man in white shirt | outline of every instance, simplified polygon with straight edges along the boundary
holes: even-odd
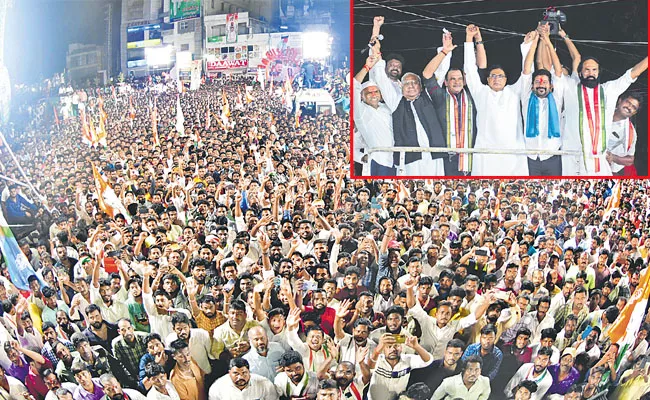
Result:
[[[162,338],[167,338],[173,331],[171,319],[171,314],[178,312],[186,314],[188,317],[192,317],[187,309],[176,308],[172,308],[172,300],[167,292],[161,289],[152,294],[149,280],[154,273],[153,267],[149,266],[145,270],[143,282],[142,296],[144,308],[148,315],[151,328],[151,332],[159,333]]]
[[[172,316],[171,320],[174,332],[170,333],[166,338],[167,348],[175,339],[180,339],[184,341],[188,344],[192,358],[206,374],[211,374],[210,355],[212,341],[210,335],[206,330],[198,328],[191,328],[189,317],[183,313],[177,313]]]
[[[248,332],[248,336],[251,348],[242,358],[248,361],[250,366],[250,372],[264,377],[273,381],[277,375],[277,368],[281,357],[285,351],[283,347],[279,343],[271,342],[270,343],[265,329],[261,326],[252,327]]]
[[[527,380],[537,383],[537,391],[531,395],[530,400],[539,400],[543,399],[545,394],[553,383],[553,377],[547,369],[553,351],[549,348],[542,348],[532,363],[527,363],[522,365],[508,383],[504,391],[507,398],[512,398],[514,395],[514,389],[518,386],[520,382]]]
[[[4,367],[0,366],[0,398],[9,399],[18,399],[23,398],[23,393],[27,393],[28,390],[24,384],[20,381],[12,376],[7,375]]]
[[[163,366],[156,363],[148,363],[145,368],[145,375],[153,385],[150,389],[147,395],[147,400],[180,400],[180,397],[172,383],[168,380]]]
[[[282,370],[276,377],[274,381],[277,391],[279,395],[288,398],[312,398],[317,394],[318,388],[319,377],[317,373],[312,371],[307,370],[302,357],[298,352],[290,350],[285,353],[281,358],[279,364]]]
[[[221,377],[210,387],[208,395],[209,400],[253,399],[262,399],[277,400],[279,397],[276,388],[271,381],[266,378],[256,374],[251,374],[248,362],[242,358],[235,358],[230,361],[229,366],[228,374]]]
[[[470,24],[466,29],[466,33],[464,67],[467,85],[472,94],[477,110],[477,125],[478,129],[475,148],[501,148],[524,149],[525,145],[520,119],[520,94],[523,87],[521,77],[514,85],[507,85],[507,78],[504,70],[498,66],[488,69],[488,85],[482,85],[478,72],[473,40],[480,32],[476,26]],[[523,155],[511,154],[475,154],[472,169],[472,175],[528,175],[527,157]],[[537,32],[533,31],[526,35],[522,48],[522,52],[527,54],[522,75],[530,74],[533,59],[535,52]]]
[[[481,376],[481,371],[483,363],[482,359],[478,354],[470,357],[466,360],[461,374],[449,377],[443,380],[441,385],[436,389],[431,400],[439,400],[447,398],[459,398],[477,400],[487,400],[491,392],[489,377]]]
[[[626,72],[618,79],[601,84],[599,62],[593,57],[583,57],[578,69],[579,74],[574,73],[570,79],[566,79],[565,102],[566,128],[567,132],[577,132],[582,141],[581,149],[583,153],[580,173],[586,175],[612,175],[612,169],[606,159],[607,140],[611,135],[613,117],[617,98],[647,69],[648,63],[647,57]]]
[[[111,374],[104,374],[100,376],[100,382],[106,395],[106,400],[121,400],[125,399],[134,400],[144,400],[147,398],[136,390],[132,389],[123,389],[119,381]]]
[[[555,151],[560,150],[562,144],[560,116],[562,109],[563,93],[561,64],[556,52],[550,40],[549,31],[549,25],[540,25],[541,35],[539,39],[548,48],[552,58],[555,77],[551,78],[551,73],[545,69],[540,69],[530,74],[522,74],[522,81],[521,100],[524,122],[525,141],[527,149],[537,149]],[[528,155],[528,167],[530,176],[562,176],[562,163],[561,156],[555,155],[538,154],[536,155]],[[531,86],[531,91],[526,89]]]
[[[618,99],[614,113],[613,120],[612,129],[608,137],[606,159],[611,164],[612,172],[616,175],[623,175],[623,171],[624,167],[634,165],[634,157],[637,138],[637,134],[630,118],[636,115],[642,104],[642,100],[640,96],[633,92],[625,92]]]

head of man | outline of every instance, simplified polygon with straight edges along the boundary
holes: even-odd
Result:
[[[543,69],[539,69],[534,72],[532,76],[532,91],[537,97],[541,98],[545,98],[553,91],[552,78],[551,73],[547,70]]]
[[[167,383],[167,375],[165,371],[163,366],[155,362],[149,362],[145,367],[145,375],[153,385],[158,391],[163,391]]]
[[[185,314],[180,312],[176,312],[178,313],[173,314],[171,320],[173,329],[179,339],[186,341],[189,341],[190,336],[191,332],[190,330],[191,328],[190,321],[189,317]]]
[[[536,392],[538,387],[534,381],[528,380],[524,380],[517,385],[513,390],[514,394],[515,394],[514,399],[517,400],[529,400],[532,398],[532,394]]]
[[[451,94],[457,94],[463,91],[465,83],[464,77],[464,73],[461,69],[456,67],[451,67],[447,72],[445,78],[445,84]]]
[[[339,364],[335,372],[335,378],[339,388],[344,389],[348,387],[350,383],[354,380],[356,374],[355,371],[355,365],[350,362],[344,361]]]
[[[445,351],[443,358],[443,363],[445,368],[451,369],[455,368],[458,362],[462,356],[464,351],[465,345],[461,340],[457,339],[452,339],[447,343]]]
[[[530,343],[530,338],[532,334],[532,333],[529,329],[524,327],[518,330],[517,333],[514,344],[517,349],[521,350],[527,347]]]
[[[629,118],[637,114],[637,113],[641,107],[643,100],[642,96],[640,94],[633,92],[627,92],[619,96],[616,106],[616,113],[620,115],[623,118]]]
[[[317,289],[313,291],[312,296],[312,304],[315,310],[320,311],[324,311],[324,310],[327,305],[328,301],[327,299],[327,295],[324,289]]]
[[[324,338],[325,335],[322,329],[319,325],[313,325],[306,328],[305,333],[306,338],[305,341],[308,347],[313,351],[320,351],[323,345],[325,339]]]
[[[73,363],[71,371],[77,381],[79,385],[88,391],[92,391],[94,385],[92,381],[92,377],[89,365],[82,361]]]
[[[181,339],[176,339],[170,343],[170,347],[172,351],[172,357],[181,368],[186,370],[191,367],[192,360],[190,351],[189,346],[187,342]]]
[[[107,373],[100,376],[100,382],[106,395],[107,399],[112,400],[122,400],[125,398],[124,394],[123,389],[119,381],[111,374]]]
[[[241,331],[246,323],[246,316],[247,318],[246,309],[246,304],[241,300],[235,300],[231,302],[231,304],[228,313],[228,320],[231,327],[237,331]]]
[[[374,82],[368,81],[362,85],[361,97],[363,102],[374,108],[378,108],[379,104],[382,99],[381,93],[378,86]]]
[[[404,64],[404,58],[397,54],[391,54],[387,56],[386,63],[386,73],[389,78],[394,81],[399,80],[402,73],[403,68]]]
[[[537,357],[533,360],[534,366],[534,372],[538,375],[542,373],[548,366],[550,362],[550,358],[553,352],[551,348],[547,347],[542,347],[539,351]]]
[[[546,347],[550,348],[554,345],[557,335],[557,334],[554,328],[544,328],[546,329],[542,329],[541,333],[540,346],[542,347]]]
[[[53,349],[57,358],[59,358],[59,360],[63,361],[66,366],[71,366],[73,359],[72,355],[69,348],[64,344],[62,342],[58,342],[54,345]]]
[[[598,84],[600,80],[599,77],[599,62],[596,58],[592,57],[584,57],[581,62],[578,68],[580,80],[583,85],[589,88],[595,88]]]
[[[410,72],[403,75],[401,79],[402,87],[402,93],[405,98],[410,101],[414,100],[418,98],[421,92],[422,86],[420,77],[416,74]]]
[[[305,371],[303,361],[301,356],[297,351],[289,350],[282,355],[279,361],[279,366],[282,370],[292,382],[296,385],[300,383],[303,378]]]
[[[354,340],[357,346],[365,346],[367,342],[368,337],[373,327],[372,323],[369,319],[365,318],[360,318],[355,321],[353,325],[352,334]]]
[[[386,332],[388,333],[397,334],[401,332],[402,326],[403,321],[405,317],[405,311],[403,307],[397,306],[392,306],[387,309],[385,313],[386,319]]]
[[[483,361],[481,357],[477,355],[473,355],[466,359],[465,362],[462,373],[462,377],[463,381],[466,386],[471,386],[477,381],[481,374],[482,370]]]
[[[265,329],[261,326],[257,326],[252,328],[248,331],[248,335],[251,347],[261,356],[266,356],[269,346],[269,342],[267,334]]]
[[[497,92],[502,91],[505,87],[507,83],[507,78],[506,74],[504,70],[501,66],[496,65],[488,68],[488,76],[487,81],[488,85],[493,91]]]
[[[336,381],[332,379],[327,379],[320,382],[319,385],[316,400],[340,400],[340,392],[339,390],[340,384]]]
[[[54,370],[49,368],[44,371],[41,375],[46,386],[49,391],[56,392],[56,390],[61,388],[61,382],[57,376]]]
[[[446,326],[450,320],[452,316],[452,306],[451,302],[447,301],[443,301],[439,303],[436,314],[436,322],[439,327],[442,328]]]
[[[496,339],[496,335],[497,331],[496,326],[492,324],[486,324],[480,331],[480,341],[481,351],[487,354],[492,353]]]

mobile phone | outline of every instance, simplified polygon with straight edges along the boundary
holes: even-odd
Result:
[[[281,279],[280,277],[276,277],[274,280],[274,284],[275,288],[279,288],[281,284]]]
[[[406,340],[406,335],[404,334],[393,334],[393,338],[394,337],[397,344],[404,344]]]
[[[230,279],[224,286],[223,289],[227,291],[229,291],[233,289],[235,284],[235,280],[234,279]]]
[[[593,328],[590,324],[584,331],[581,337],[584,341],[585,340],[593,329]]]
[[[318,284],[316,282],[310,281],[305,281],[302,286],[302,291],[305,292],[314,290],[318,288]]]

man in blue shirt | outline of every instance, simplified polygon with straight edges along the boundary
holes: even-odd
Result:
[[[496,340],[496,327],[492,324],[488,324],[481,329],[480,334],[480,342],[469,345],[466,349],[462,357],[463,362],[473,355],[479,355],[483,359],[482,374],[492,380],[497,376],[503,357],[503,355],[500,349],[494,345]]]
[[[38,208],[37,206],[31,203],[18,193],[17,185],[14,184],[9,187],[10,191],[10,194],[5,203],[6,217],[7,222],[11,224],[32,224],[34,221],[34,217]]]

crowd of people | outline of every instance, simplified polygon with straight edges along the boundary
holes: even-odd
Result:
[[[502,66],[495,64],[488,66],[486,49],[479,26],[466,26],[462,68],[451,65],[452,54],[458,46],[448,31],[443,34],[441,47],[421,73],[403,71],[405,59],[400,54],[382,54],[379,36],[385,18],[377,15],[374,19],[369,54],[363,67],[355,76],[354,95],[354,118],[357,134],[353,146],[364,150],[354,152],[357,176],[552,176],[590,176],[635,175],[634,160],[637,133],[631,120],[645,101],[640,93],[627,90],[647,68],[647,57],[629,69],[617,80],[601,82],[598,59],[581,54],[566,32],[561,28],[557,34],[571,55],[572,65],[562,66],[550,34],[550,24],[541,24],[526,35],[521,45],[522,71],[518,79],[509,79]],[[404,153],[371,150],[390,147],[405,148],[446,148],[450,151],[427,152],[411,151]]]
[[[33,273],[4,256],[0,289],[0,396],[4,399],[66,400],[107,399],[215,400],[220,399],[551,399],[648,398],[648,313],[628,318],[631,308],[643,300],[650,246],[648,219],[650,184],[644,181],[491,181],[485,180],[369,181],[349,179],[349,116],[340,114],[294,117],[277,97],[248,80],[231,79],[177,95],[173,81],[168,91],[159,94],[148,87],[98,99],[90,92],[83,113],[96,120],[106,113],[106,147],[83,144],[79,118],[32,125],[10,138],[23,144],[17,154],[26,175],[3,153],[3,174],[31,188],[11,184],[3,190],[3,213],[20,231],[18,244]],[[635,337],[618,337],[623,319]],[[176,105],[181,104],[185,124],[178,130]],[[225,116],[224,92],[231,114]],[[346,85],[342,75],[335,87]]]

